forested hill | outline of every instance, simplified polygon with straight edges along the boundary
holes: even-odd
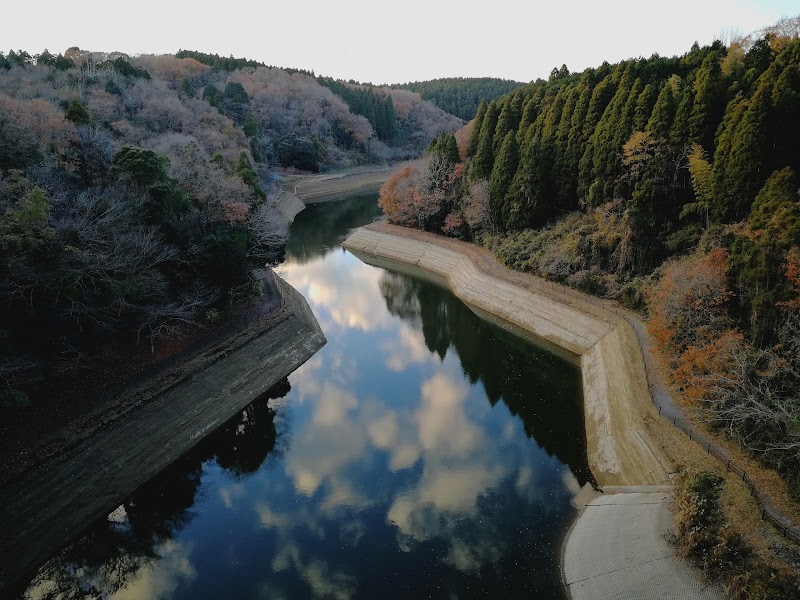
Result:
[[[449,135],[432,146],[427,168],[400,172],[382,189],[381,204],[394,222],[487,243],[509,265],[649,310],[658,345],[672,354],[676,385],[705,408],[705,416],[785,475],[800,499],[800,178],[800,18],[784,20],[776,27],[728,44],[696,45],[683,56],[627,60],[572,73],[565,69],[480,106],[469,137],[459,144],[460,156],[454,156]]]
[[[437,134],[461,127],[462,121],[405,90],[381,92],[380,100],[393,111],[392,130],[379,130],[309,73],[266,67],[253,61],[189,52],[173,55],[131,57],[121,53],[99,53],[72,48],[63,54],[0,53],[0,303],[0,407],[24,402],[26,389],[92,364],[113,347],[129,347],[139,342],[148,350],[190,328],[216,321],[232,301],[258,291],[251,269],[275,257],[285,239],[287,223],[275,201],[279,166],[314,171],[417,156]]]
[[[175,56],[180,59],[189,58],[196,60],[201,63],[211,67],[215,70],[230,71],[246,68],[255,68],[259,67],[278,68],[290,74],[299,73],[307,75],[314,76],[314,72],[302,69],[282,67],[276,67],[263,62],[245,58],[239,58],[231,56],[226,57],[215,54],[204,53],[199,51],[179,50]]]
[[[422,98],[431,101],[440,108],[467,121],[474,118],[481,100],[491,101],[523,85],[519,82],[495,78],[460,78],[445,78],[401,84],[393,84],[389,87],[397,89],[404,89],[420,93]]]

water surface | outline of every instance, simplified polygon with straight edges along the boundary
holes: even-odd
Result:
[[[560,542],[575,513],[573,503],[588,479],[578,368],[482,321],[449,292],[427,282],[368,266],[338,246],[349,228],[371,222],[378,214],[374,195],[309,208],[298,216],[280,273],[308,299],[329,343],[303,366],[122,503],[120,507],[42,567],[26,591],[27,597],[198,598],[563,598],[558,567]]]

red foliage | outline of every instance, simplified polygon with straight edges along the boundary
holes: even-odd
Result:
[[[728,261],[727,251],[717,248],[705,255],[673,262],[668,265],[657,286],[648,292],[648,303],[651,314],[649,325],[650,332],[662,347],[670,348],[679,355],[691,346],[701,347],[715,339],[727,328],[727,316],[726,305],[731,295],[727,288],[726,270]]]
[[[794,246],[787,254],[785,267],[786,271],[786,276],[790,283],[796,294],[795,298],[783,304],[787,309],[795,311],[800,311],[800,248]]]
[[[708,398],[722,373],[732,380],[735,378],[735,354],[743,350],[747,345],[742,334],[734,330],[729,330],[722,333],[719,338],[700,347],[690,346],[678,359],[678,363],[673,373],[673,381],[682,388],[687,399],[694,401]]]

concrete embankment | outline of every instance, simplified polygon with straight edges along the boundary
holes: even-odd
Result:
[[[659,418],[650,400],[644,361],[635,332],[627,320],[599,305],[592,304],[538,278],[506,269],[487,251],[472,245],[378,222],[354,232],[342,245],[367,263],[422,276],[446,285],[476,313],[580,365],[582,373],[588,463],[600,487],[606,492],[584,506],[565,542],[562,573],[567,591],[573,600],[632,598],[722,600],[722,590],[705,582],[700,573],[675,555],[675,549],[666,541],[673,524],[668,459],[648,431],[645,421]]]
[[[721,600],[725,597],[720,588],[703,580],[696,570],[676,556],[674,547],[668,541],[668,534],[673,528],[673,520],[669,508],[672,503],[670,487],[646,486],[641,488],[606,489],[606,494],[590,502],[572,528],[564,549],[563,579],[572,600],[612,600],[622,598],[634,598],[638,600]]]
[[[475,246],[382,224],[356,230],[342,245],[367,263],[418,273],[444,283],[475,312],[579,364],[582,370],[588,457],[590,468],[600,486],[621,486],[668,483],[669,460],[647,431],[644,420],[655,412],[649,398],[643,361],[634,332],[626,321],[612,312],[564,293],[534,277],[512,272],[498,264],[490,254]]]
[[[198,370],[176,382],[145,405],[109,427],[40,466],[23,477],[7,483],[0,490],[0,592],[27,575],[50,554],[83,530],[95,519],[111,510],[143,483],[163,469],[259,396],[302,364],[324,345],[325,338],[305,299],[289,285],[275,276],[275,283],[282,301],[265,328],[239,335],[239,343],[220,350]]]

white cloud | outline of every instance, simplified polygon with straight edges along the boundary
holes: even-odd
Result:
[[[109,596],[112,600],[137,600],[142,598],[157,599],[171,597],[182,581],[190,583],[198,576],[189,558],[190,548],[178,542],[168,539],[154,548],[157,558],[145,563],[126,583],[124,587]]]

